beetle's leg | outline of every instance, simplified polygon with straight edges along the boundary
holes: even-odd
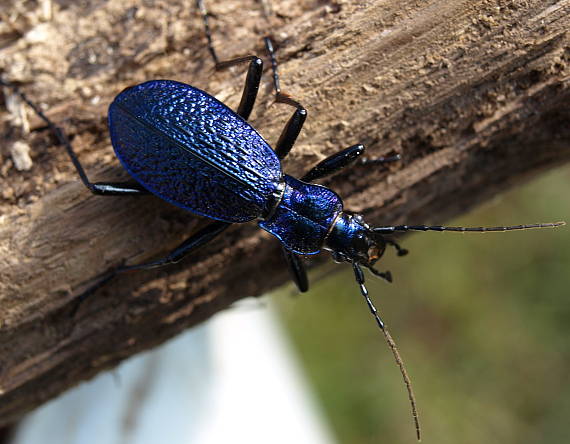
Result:
[[[219,221],[216,221],[203,228],[186,240],[173,250],[166,256],[160,259],[153,261],[135,265],[127,266],[121,266],[114,270],[115,274],[130,271],[155,268],[170,264],[177,263],[193,250],[205,244],[213,239],[229,227],[231,223]]]
[[[251,55],[222,62],[219,62],[215,65],[217,70],[223,69],[245,62],[250,61],[245,84],[241,99],[236,113],[245,120],[248,120],[253,108],[257,95],[263,69],[263,61],[256,56]]]
[[[237,112],[237,114],[247,120],[249,118],[255,102],[261,78],[263,65],[262,60],[255,56],[248,56],[222,62],[219,59],[213,45],[213,41],[209,24],[209,15],[203,0],[197,0],[197,7],[201,13],[204,25],[208,48],[214,62],[217,70],[224,69],[245,62],[249,61],[250,63],[243,94]],[[270,39],[267,36],[264,40],[271,60],[274,84],[276,93],[276,101],[288,104],[297,108],[295,112],[286,125],[278,141],[275,150],[279,158],[282,159],[288,154],[300,132],[307,115],[306,111],[298,102],[281,92],[274,50]]]
[[[357,144],[343,150],[330,156],[319,163],[301,178],[302,181],[308,182],[313,181],[334,173],[339,170],[351,164],[360,156],[364,153],[365,148],[362,144]]]
[[[390,283],[392,283],[393,282],[392,275],[390,271],[382,272],[377,270],[372,267],[368,267],[368,268],[374,275],[383,279]]]
[[[39,118],[43,120],[54,135],[60,144],[64,146],[82,182],[93,194],[102,195],[144,195],[150,193],[136,182],[106,182],[94,183],[90,182],[72,146],[63,130],[47,117],[37,104],[32,101],[15,85],[0,79],[0,85],[10,88],[16,94],[28,105],[32,108]]]
[[[213,42],[211,32],[209,25],[209,15],[203,0],[197,0],[197,6],[202,16],[209,51],[214,61],[216,70],[222,70],[242,63],[249,62],[249,66],[245,84],[240,103],[236,112],[240,116],[244,119],[248,120],[253,108],[256,99],[263,70],[263,62],[259,57],[252,55],[242,57],[226,61],[220,61],[213,46]]]
[[[357,144],[343,150],[330,156],[322,161],[310,170],[301,180],[308,182],[319,179],[334,173],[348,166],[357,160],[356,159],[364,153],[365,148],[362,144]],[[372,164],[382,164],[400,160],[400,155],[396,155],[392,156],[382,157],[370,159],[361,158],[359,164],[365,165]]]
[[[213,46],[213,41],[209,24],[209,14],[203,0],[197,0],[196,3],[198,9],[201,13],[206,35],[207,41],[208,49],[216,65],[220,62],[218,58],[215,50]]]
[[[297,108],[289,120],[284,128],[276,145],[275,150],[277,157],[281,160],[287,156],[294,144],[298,136],[307,117],[307,111],[303,108]]]
[[[386,244],[393,246],[396,249],[398,257],[399,256],[404,256],[408,254],[409,252],[407,249],[403,248],[395,241],[391,239],[387,239],[385,238],[384,240]]]
[[[292,252],[285,248],[283,248],[283,252],[286,260],[289,267],[290,273],[298,289],[301,293],[308,291],[309,286],[308,281],[306,270],[304,265],[298,255]]]
[[[272,68],[276,102],[284,103],[297,108],[283,129],[281,134],[275,147],[275,153],[280,160],[286,157],[292,148],[302,128],[307,116],[307,110],[298,102],[281,92],[279,79],[277,62],[272,42],[269,37],[265,37],[264,40],[267,52],[270,58]],[[282,249],[286,260],[289,267],[290,273],[298,289],[302,293],[308,291],[309,285],[305,267],[298,255],[284,248]]]
[[[283,103],[296,107],[296,109],[284,128],[276,145],[275,152],[280,160],[287,156],[294,144],[302,128],[307,116],[307,111],[301,104],[281,91],[276,58],[272,42],[269,37],[265,37],[264,40],[269,57],[270,57],[273,75],[273,80],[275,92],[275,98],[276,102]]]
[[[282,92],[280,85],[278,70],[278,66],[277,61],[275,55],[275,51],[270,37],[266,36],[264,40],[267,52],[270,58],[272,69],[273,80],[276,98],[276,102],[288,104],[295,107],[299,109],[303,109],[303,106],[299,102],[292,98],[287,94]]]
[[[309,182],[325,177],[338,171],[346,167],[356,161],[365,151],[365,147],[361,144],[357,144],[343,150],[330,156],[319,163],[301,178],[302,181]],[[360,164],[381,164],[400,160],[400,155],[395,155],[396,156],[383,157],[371,159],[361,159]]]
[[[280,82],[278,72],[278,66],[272,41],[270,37],[265,37],[264,40],[267,52],[270,58],[273,75],[273,80],[276,97],[276,102],[283,103],[296,107],[297,109],[286,125],[280,137],[275,150],[279,159],[283,159],[288,154],[301,130],[307,116],[307,112],[303,106],[296,100],[281,91]],[[321,174],[318,178],[323,177],[336,171],[348,165],[365,150],[363,145],[356,145],[334,155],[317,165]],[[360,158],[360,164],[364,165],[371,164],[382,164],[395,161],[400,159],[400,154],[395,156],[374,158],[370,159]],[[315,177],[309,180],[314,180],[318,177]],[[316,170],[313,174],[317,174]]]
[[[156,260],[140,264],[127,266],[120,266],[110,270],[101,277],[98,281],[85,291],[78,296],[78,303],[80,303],[108,282],[117,275],[124,272],[155,268],[178,262],[191,252],[212,240],[229,227],[231,223],[216,221],[203,228],[186,240],[164,257]]]

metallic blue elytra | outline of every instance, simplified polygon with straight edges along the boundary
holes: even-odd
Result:
[[[125,169],[145,188],[168,202],[203,216],[227,222],[244,222],[259,218],[269,210],[268,206],[282,179],[281,165],[275,153],[254,128],[225,105],[205,92],[186,84],[164,80],[156,80],[143,83],[126,89],[117,96],[109,107],[109,124],[112,143],[117,156]]]
[[[124,167],[144,188],[171,203],[197,214],[229,223],[260,219],[259,226],[275,236],[292,252],[302,254],[315,254],[320,252],[337,216],[342,212],[343,205],[338,195],[326,187],[306,183],[283,174],[278,156],[252,126],[222,103],[205,92],[186,84],[165,80],[155,80],[128,88],[118,95],[109,107],[109,124],[112,143],[117,156]]]

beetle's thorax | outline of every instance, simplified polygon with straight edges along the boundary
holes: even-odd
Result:
[[[324,248],[332,252],[334,258],[338,261],[353,261],[364,265],[371,266],[384,254],[385,243],[382,237],[372,231],[369,225],[365,223],[361,215],[342,212],[337,217],[326,239]]]
[[[260,227],[277,237],[287,249],[298,254],[315,254],[320,251],[335,220],[342,211],[342,202],[339,196],[331,190],[320,185],[303,182],[284,174],[284,190],[276,188],[274,198],[269,207],[266,215],[259,223]]]

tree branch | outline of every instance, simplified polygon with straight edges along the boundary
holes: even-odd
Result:
[[[323,7],[320,1],[297,2],[275,2],[271,32],[278,44],[282,87],[310,111],[306,127],[284,168],[296,177],[325,156],[354,143],[365,143],[371,156],[400,153],[404,159],[387,170],[354,166],[326,182],[345,199],[346,208],[364,213],[371,224],[441,222],[515,184],[570,158],[570,65],[570,12],[567,2],[517,1],[421,2],[334,2]],[[6,423],[71,386],[137,352],[160,343],[244,297],[261,295],[289,279],[277,242],[252,224],[238,225],[182,263],[162,270],[122,275],[96,293],[71,317],[74,298],[95,278],[120,262],[138,263],[165,252],[207,222],[153,198],[93,197],[80,183],[68,158],[36,117],[29,115],[32,132],[27,135],[12,106],[12,114],[2,112],[4,141],[0,177],[0,423]],[[92,180],[119,180],[125,177],[112,153],[105,121],[106,107],[124,87],[150,79],[166,78],[189,82],[236,107],[244,79],[240,70],[213,74],[199,15],[182,0],[150,8],[131,2],[53,6],[53,10],[6,8],[0,28],[0,71],[5,79],[20,82],[27,94],[45,105],[49,117],[66,128]],[[267,26],[255,2],[228,0],[212,7],[215,43],[222,59],[250,53],[264,54],[261,38]],[[276,140],[292,109],[272,103],[271,78],[266,75],[252,122],[271,143]],[[26,140],[32,147],[30,171],[18,159],[12,142]],[[5,92],[8,105],[14,99]]]

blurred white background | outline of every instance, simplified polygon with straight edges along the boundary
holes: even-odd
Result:
[[[203,325],[187,332],[156,349],[127,360],[114,371],[105,373],[71,390],[27,416],[18,426],[12,444],[43,444],[47,443],[74,444],[146,444],[169,443],[173,444],[266,443],[329,444],[335,442],[315,402],[271,308],[247,303],[219,314]]]

